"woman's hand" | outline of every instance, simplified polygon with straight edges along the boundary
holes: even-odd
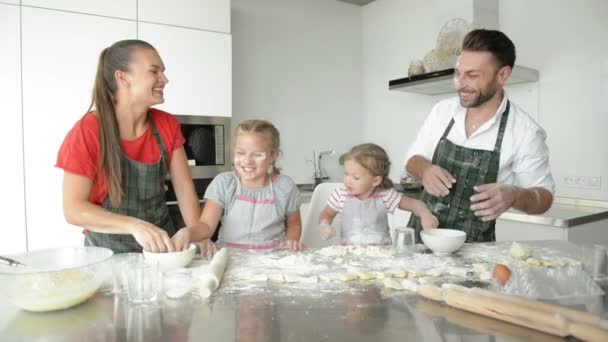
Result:
[[[184,227],[177,231],[171,238],[173,242],[175,249],[175,251],[181,251],[187,249],[188,249],[189,246],[191,241],[191,237],[190,230],[188,227]]]
[[[299,241],[295,240],[284,240],[280,245],[280,247],[285,247],[290,249],[291,250],[302,250],[303,248],[303,246]]]
[[[439,224],[438,220],[435,216],[430,213],[422,215],[421,216],[421,224],[424,229],[428,229],[437,228]]]
[[[326,222],[321,222],[320,225],[320,236],[323,240],[327,240],[335,236],[336,232],[334,228],[332,227],[330,223]]]
[[[201,257],[204,260],[211,260],[213,256],[218,250],[216,245],[210,239],[206,239],[200,242],[195,242],[195,244],[199,246]]]
[[[140,220],[136,220],[129,230],[135,239],[142,247],[146,251],[157,253],[174,252],[175,250],[174,243],[168,235],[166,231],[150,223]]]

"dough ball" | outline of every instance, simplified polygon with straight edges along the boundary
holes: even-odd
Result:
[[[511,246],[510,251],[511,256],[515,259],[522,260],[524,260],[530,257],[532,253],[530,248],[516,242],[513,242]]]

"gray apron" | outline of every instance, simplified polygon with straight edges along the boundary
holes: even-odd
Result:
[[[359,245],[374,244],[390,244],[391,240],[389,231],[386,207],[381,197],[377,192],[365,200],[359,200],[356,196],[348,195],[345,198],[343,208],[341,214],[341,244],[355,244]]]
[[[448,140],[447,137],[454,123],[452,119],[442,136],[434,152],[432,163],[445,169],[456,178],[456,182],[446,197],[436,197],[423,190],[420,200],[424,202],[439,220],[439,227],[444,228],[461,230],[467,233],[466,242],[491,242],[496,240],[495,233],[495,221],[482,222],[470,208],[471,204],[470,197],[475,194],[474,186],[492,183],[496,183],[498,173],[501,147],[510,108],[510,102],[507,102],[506,108],[502,115],[495,145],[493,150],[472,149],[457,145]],[[416,234],[416,242],[421,243],[420,232],[422,228],[419,217],[412,215],[407,226],[415,228]]]
[[[278,247],[281,242],[285,240],[285,215],[280,215],[274,194],[274,189],[271,177],[268,175],[270,185],[262,190],[254,196],[249,196],[243,193],[243,187],[237,174],[233,173],[237,180],[236,194],[230,206],[224,210],[224,215],[222,219],[222,226],[219,233],[218,244],[220,247],[225,246],[244,249],[269,249]]]
[[[123,161],[123,181],[122,185],[124,194],[119,206],[115,207],[110,203],[109,196],[104,200],[102,207],[113,213],[137,218],[150,223],[165,230],[171,237],[176,231],[170,218],[165,197],[165,178],[168,170],[166,149],[152,120],[150,118],[150,126],[161,153],[160,162],[150,164],[129,159],[125,154]],[[112,249],[114,253],[141,252],[142,248],[131,234],[112,234],[87,231],[85,238],[85,245],[106,247]]]

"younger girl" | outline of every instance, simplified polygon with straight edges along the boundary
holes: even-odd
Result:
[[[390,161],[384,149],[377,145],[368,143],[353,147],[347,155],[344,165],[344,186],[338,187],[329,198],[326,206],[320,216],[320,232],[322,240],[329,239],[336,233],[331,223],[338,213],[342,213],[341,240],[342,244],[390,244],[391,240],[389,232],[387,213],[392,213],[398,208],[413,212],[413,215],[420,216],[423,228],[434,228],[438,226],[438,221],[423,202],[402,195],[394,190],[392,182],[388,177],[390,166]]]
[[[275,163],[279,155],[280,137],[278,130],[269,122],[261,120],[248,120],[239,124],[235,132],[234,147],[234,172],[224,172],[215,177],[207,189],[204,197],[206,199],[200,219],[200,225],[207,229],[208,234],[201,247],[203,257],[209,257],[215,252],[215,246],[208,238],[212,236],[221,219],[222,224],[219,232],[218,245],[246,249],[267,249],[285,246],[291,249],[301,249],[300,238],[301,233],[300,202],[300,193],[292,179],[284,175],[280,175]]]

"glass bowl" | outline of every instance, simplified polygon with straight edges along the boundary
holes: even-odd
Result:
[[[63,309],[77,305],[85,301],[95,293],[110,274],[110,265],[109,261],[113,254],[110,249],[99,247],[85,246],[87,247],[68,247],[35,251],[12,255],[10,257],[26,265],[25,269],[0,265],[0,292],[11,303],[24,310],[39,312]]]

